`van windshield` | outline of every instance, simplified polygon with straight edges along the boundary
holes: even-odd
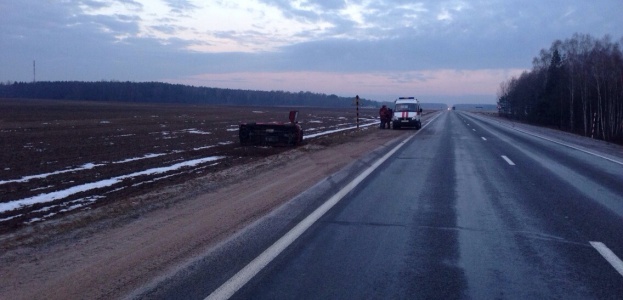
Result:
[[[395,106],[395,110],[393,111],[417,111],[416,108],[416,104],[402,103],[400,104],[396,104]]]

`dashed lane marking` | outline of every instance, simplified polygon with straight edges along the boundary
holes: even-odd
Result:
[[[623,261],[620,260],[616,254],[615,254],[604,244],[600,242],[592,241],[589,243],[615,268],[619,274],[623,276]]]
[[[501,157],[510,165],[514,166],[515,164],[514,162],[507,157],[503,155]]]
[[[485,141],[488,140],[484,137],[480,137]]]
[[[502,125],[510,129],[529,135],[545,140],[567,147],[573,149],[601,158],[620,165],[623,165],[623,161],[620,161],[600,154],[595,152],[584,149],[580,147],[551,138],[550,138],[524,130],[514,127],[509,126],[511,125],[506,125],[502,123]],[[475,117],[486,122],[491,120],[484,119],[480,117]]]

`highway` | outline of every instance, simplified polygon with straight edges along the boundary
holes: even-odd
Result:
[[[468,113],[449,111],[443,112],[406,140],[397,141],[391,150],[376,154],[327,182],[324,191],[307,191],[304,196],[269,216],[176,276],[140,295],[151,298],[219,299],[230,297],[234,299],[580,299],[623,299],[623,189],[623,166],[620,160],[600,156],[516,130]],[[328,200],[335,201],[320,212],[314,210]],[[316,213],[314,220],[305,218]]]

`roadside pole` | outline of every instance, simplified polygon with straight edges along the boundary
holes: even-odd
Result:
[[[359,97],[357,94],[355,98],[356,104],[356,125],[357,131],[359,128]]]
[[[597,121],[597,113],[594,113],[593,116],[593,129],[591,131],[591,139],[594,139],[595,137],[595,124]]]

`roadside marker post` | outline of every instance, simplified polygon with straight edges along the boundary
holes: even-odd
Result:
[[[356,104],[356,125],[357,131],[359,128],[359,97],[357,94],[355,98]]]

